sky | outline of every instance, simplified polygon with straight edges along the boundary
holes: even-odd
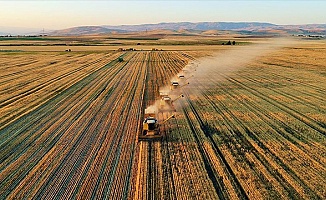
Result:
[[[243,0],[233,1],[219,0],[197,1],[177,0],[173,1],[165,0],[161,1],[147,0],[143,1],[133,0],[110,0],[85,0],[81,1],[77,0],[58,0],[54,1],[38,0],[33,1],[23,0],[19,1],[11,0],[0,0],[0,27],[23,27],[53,30],[88,25],[124,25],[169,22],[267,22],[281,25],[290,24],[294,25],[301,24],[326,23],[326,1],[321,0],[317,1],[290,0],[276,1],[268,0],[262,1],[258,0],[248,1]]]

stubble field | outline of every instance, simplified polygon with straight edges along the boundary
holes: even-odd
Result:
[[[199,50],[158,51],[40,52],[0,52],[0,199],[72,199],[264,199],[326,199],[326,104],[324,100],[326,93],[326,49],[323,42],[307,42],[301,41],[294,44],[275,47],[260,46],[249,55],[249,47],[212,48],[208,46]],[[140,130],[145,108],[154,104],[159,98],[159,92],[180,74],[184,73],[190,84],[170,92],[175,96],[182,93],[186,96],[175,102],[176,112],[157,113],[160,121],[175,113],[176,117],[161,126],[162,141],[138,141],[137,136]],[[186,84],[186,80],[178,80],[182,84]],[[120,55],[125,61],[118,62]]]

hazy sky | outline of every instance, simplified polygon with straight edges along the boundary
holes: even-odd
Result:
[[[95,1],[85,0],[81,1],[75,0],[66,1],[62,0],[50,1],[41,0],[31,1],[24,0],[18,1],[0,0],[0,26],[40,28],[51,29],[58,29],[84,25],[110,25],[133,24],[151,23],[168,22],[214,22],[212,21],[242,22],[246,21],[267,22],[278,24],[296,24],[319,23],[326,23],[326,1],[292,1],[288,0],[278,1],[273,1],[269,0],[261,1],[256,0],[252,1],[239,0],[237,1],[214,0],[204,1],[189,1],[183,0],[167,1],[169,0],[159,1],[149,0],[145,1],[131,0],[132,1],[120,0],[111,1],[101,0]]]

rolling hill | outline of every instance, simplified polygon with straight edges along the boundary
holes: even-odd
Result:
[[[254,22],[200,22],[196,23],[188,22],[175,22],[173,23],[142,24],[136,25],[125,25],[113,26],[109,25],[95,26],[81,26],[47,32],[48,35],[57,36],[81,35],[104,34],[116,33],[135,32],[145,31],[162,30],[176,31],[185,30],[191,34],[195,33],[196,34],[203,32],[215,30],[221,31],[225,30],[230,31],[235,31],[241,34],[271,34],[275,35],[286,34],[324,35],[326,35],[326,24],[315,24],[293,25],[279,25],[270,23]],[[10,29],[10,31],[5,27],[0,27],[0,32],[4,34],[5,33],[10,33],[16,35],[21,34],[25,34],[27,33],[20,29]]]
[[[66,29],[58,30],[48,33],[51,35],[64,35],[62,36],[69,35],[83,35],[96,34],[100,34],[116,32],[123,32],[122,30],[114,29],[110,29],[103,26],[81,26],[77,27],[74,27]]]

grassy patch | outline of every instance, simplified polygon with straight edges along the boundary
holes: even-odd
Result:
[[[0,37],[0,41],[14,41],[19,40],[19,41],[23,40],[28,41],[57,41],[61,39],[56,38],[40,37]]]

